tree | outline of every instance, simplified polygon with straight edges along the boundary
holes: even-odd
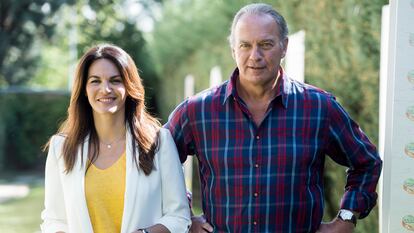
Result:
[[[51,16],[65,3],[72,4],[74,0],[37,0],[33,1],[25,0],[2,0],[0,3],[0,86],[15,86],[23,84],[31,78],[36,69],[39,52],[36,46],[41,40],[50,38],[53,34],[56,22]]]
[[[152,7],[160,2],[155,0],[137,1],[109,0],[92,0],[88,1],[78,1],[76,5],[78,14],[83,14],[83,17],[77,17],[78,43],[78,54],[83,54],[87,48],[99,43],[111,43],[121,47],[130,54],[140,71],[140,75],[143,80],[146,91],[146,96],[149,106],[153,111],[157,112],[155,90],[158,85],[158,79],[150,57],[147,51],[146,42],[143,32],[138,27],[138,21],[143,14],[146,14],[146,17],[153,17],[152,13]],[[126,13],[131,4],[139,4],[134,6],[142,7],[140,12],[136,15],[131,16]]]
[[[157,77],[151,62],[150,57],[146,51],[144,34],[138,26],[140,22],[153,16],[152,9],[158,7],[160,2],[159,0],[79,0],[72,4],[65,4],[52,17],[49,13],[49,20],[55,19],[56,26],[52,36],[47,37],[47,44],[42,41],[37,41],[36,49],[41,48],[41,52],[40,57],[30,60],[32,67],[40,67],[29,78],[35,77],[25,84],[31,87],[64,88],[68,85],[68,76],[72,71],[73,66],[84,52],[90,47],[99,43],[111,43],[119,46],[126,50],[133,58],[139,69],[145,85],[150,106],[156,107],[156,103],[153,91],[157,84]],[[78,52],[73,53],[74,49]]]

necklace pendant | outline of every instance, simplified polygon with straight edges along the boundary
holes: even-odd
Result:
[[[110,149],[113,147],[111,145],[107,145],[107,148]]]

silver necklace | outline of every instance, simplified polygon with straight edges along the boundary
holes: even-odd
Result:
[[[111,149],[113,144],[117,143],[121,141],[123,139],[124,135],[120,135],[122,136],[116,140],[112,141],[114,142],[108,143],[104,143],[104,142],[100,140],[100,143],[106,146],[107,149]]]

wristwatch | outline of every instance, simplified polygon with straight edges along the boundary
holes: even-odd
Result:
[[[338,218],[344,221],[353,223],[354,225],[355,226],[356,226],[357,220],[356,216],[354,215],[352,211],[344,209],[341,209],[338,214]]]

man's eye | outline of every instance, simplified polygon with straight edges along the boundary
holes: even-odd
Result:
[[[251,47],[247,44],[240,44],[240,46],[238,47],[243,48],[247,48]]]
[[[264,43],[260,46],[265,49],[269,49],[273,47],[273,44],[271,43]]]

